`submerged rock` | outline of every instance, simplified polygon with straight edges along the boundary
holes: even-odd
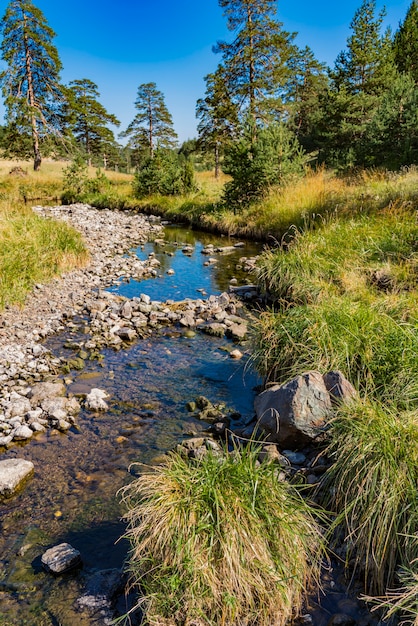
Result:
[[[0,461],[0,497],[7,498],[15,494],[24,483],[34,472],[34,466],[32,462],[22,459],[8,459]]]
[[[82,561],[80,552],[67,543],[63,543],[49,549],[42,555],[41,560],[42,564],[47,571],[56,574],[61,574],[65,572],[81,565]]]

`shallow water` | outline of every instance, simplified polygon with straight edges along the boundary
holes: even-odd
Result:
[[[177,328],[166,328],[149,338],[135,342],[129,349],[120,351],[104,350],[101,362],[90,362],[81,373],[72,372],[68,390],[75,394],[88,392],[94,387],[105,389],[109,395],[109,411],[103,414],[80,413],[76,427],[65,434],[54,434],[50,431],[25,445],[15,446],[3,453],[2,458],[25,458],[35,463],[35,475],[20,494],[0,505],[0,625],[43,625],[80,626],[103,623],[79,610],[76,600],[82,594],[86,577],[95,570],[122,567],[129,546],[125,540],[117,541],[124,533],[123,510],[117,491],[139,471],[133,463],[152,463],[189,434],[201,432],[208,424],[196,420],[186,409],[186,403],[203,394],[215,403],[222,402],[242,414],[243,419],[251,417],[255,386],[260,382],[254,374],[245,370],[246,358],[234,362],[228,355],[229,341],[198,334],[190,338]],[[254,244],[231,255],[216,255],[219,260],[217,266],[204,267],[206,257],[199,252],[209,242],[223,246],[231,244],[228,240],[171,227],[165,234],[172,243],[165,246],[149,244],[137,252],[139,256],[154,252],[162,263],[159,278],[140,282],[121,283],[114,291],[130,297],[146,292],[154,300],[196,298],[201,296],[200,288],[211,294],[227,289],[230,277],[238,275],[235,267],[240,257],[253,255],[258,250]],[[82,552],[83,569],[57,579],[45,573],[40,566],[40,557],[47,547],[66,541]],[[57,354],[70,354],[63,346],[69,340],[82,343],[86,338],[80,330],[50,338],[45,344]],[[181,252],[182,243],[193,243],[196,249],[190,257]],[[176,271],[173,277],[165,273],[170,266]],[[248,278],[238,274],[241,283]]]

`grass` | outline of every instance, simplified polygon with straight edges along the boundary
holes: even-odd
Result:
[[[248,449],[239,454],[235,452],[220,459],[210,453],[199,461],[190,461],[172,452],[163,465],[147,470],[123,491],[123,497],[128,508],[129,536],[132,547],[130,566],[134,586],[140,587],[149,625],[178,625],[183,624],[268,626],[272,624],[283,625],[300,610],[303,591],[313,582],[317,581],[321,558],[323,554],[321,534],[311,508],[292,485],[278,481],[275,466],[271,464],[257,465],[257,451]]]
[[[337,517],[332,530],[339,529],[344,532],[344,544],[347,548],[346,558],[354,572],[363,576],[365,589],[370,593],[381,594],[394,585],[396,569],[400,564],[414,563],[418,556],[418,418],[416,412],[401,412],[379,403],[364,400],[341,407],[330,427],[331,442],[328,451],[334,462],[321,485],[322,503],[336,512]]]
[[[258,278],[262,287],[272,293],[276,301],[274,309],[261,314],[254,334],[254,360],[260,372],[270,380],[281,381],[308,369],[340,369],[362,391],[382,399],[396,401],[402,408],[418,406],[418,301],[417,297],[418,267],[418,224],[415,209],[409,206],[381,210],[369,216],[360,215],[350,218],[332,218],[320,228],[297,234],[285,249],[271,250],[263,255],[258,268]]]
[[[41,218],[32,211],[30,205],[23,203],[23,194],[29,200],[33,197],[33,202],[38,198],[55,200],[60,187],[59,173],[63,170],[61,165],[52,162],[42,173],[30,171],[29,164],[0,161],[0,309],[9,304],[23,304],[27,293],[36,282],[45,281],[62,272],[86,263],[88,256],[81,235],[64,223]],[[10,170],[18,165],[28,171],[27,176],[9,175]],[[25,191],[21,192],[24,184]]]

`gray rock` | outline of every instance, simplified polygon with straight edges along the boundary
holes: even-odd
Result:
[[[292,447],[311,442],[322,435],[327,420],[332,414],[331,400],[320,372],[311,371],[295,378],[283,385],[275,385],[258,395],[255,400],[255,410],[259,426],[270,435],[271,440],[280,444]]]
[[[34,466],[32,462],[22,459],[8,459],[0,461],[0,497],[10,497],[15,493],[34,472]]]
[[[32,406],[36,406],[40,405],[42,401],[46,399],[53,398],[65,395],[66,390],[65,385],[61,382],[44,382],[33,385],[31,391],[29,395],[30,397]]]
[[[335,402],[347,402],[358,397],[357,391],[342,373],[341,371],[335,370],[336,371],[331,371],[324,375],[323,379],[326,387],[331,396],[331,400]]]
[[[244,323],[238,324],[233,323],[227,330],[226,332],[227,336],[231,337],[234,341],[241,341],[245,339],[247,334],[248,329],[247,324]]]
[[[28,426],[24,424],[23,424],[19,426],[18,426],[13,433],[13,440],[16,441],[25,441],[31,439],[33,435],[33,430]]]
[[[67,543],[62,543],[47,550],[41,557],[41,562],[46,570],[55,574],[61,574],[82,564],[80,552]]]
[[[19,399],[15,399],[9,406],[6,412],[6,415],[11,418],[17,416],[24,416],[27,412],[31,410],[31,404],[27,398],[22,397]]]
[[[93,411],[105,411],[109,408],[107,404],[104,399],[109,397],[106,391],[97,388],[93,388],[87,396],[85,402],[85,407]]]

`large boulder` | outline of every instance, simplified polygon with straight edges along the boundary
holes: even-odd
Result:
[[[326,422],[332,413],[331,399],[321,374],[315,371],[309,371],[295,378],[283,385],[274,385],[257,396],[255,400],[255,408],[258,425],[269,434],[269,440],[290,448],[307,444],[319,438],[323,433]]]
[[[0,461],[0,498],[6,498],[12,496],[32,474],[34,470],[34,466],[32,462],[22,459],[8,459]]]

